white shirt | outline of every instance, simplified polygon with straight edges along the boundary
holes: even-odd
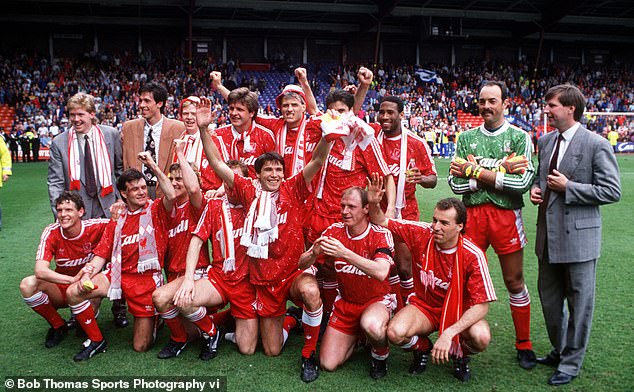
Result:
[[[571,127],[562,133],[563,138],[560,143],[559,151],[557,159],[557,163],[556,167],[559,168],[560,164],[571,141],[574,136],[580,125],[580,122],[575,122],[575,124]],[[553,151],[551,154],[549,161],[551,160],[555,150],[553,147]],[[555,138],[555,143],[557,142],[557,138]]]

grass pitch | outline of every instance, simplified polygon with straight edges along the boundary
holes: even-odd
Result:
[[[539,366],[530,371],[521,370],[515,361],[514,334],[508,302],[497,258],[492,251],[488,252],[490,268],[499,300],[491,306],[487,319],[491,325],[492,341],[487,351],[474,357],[471,363],[473,376],[470,383],[462,385],[452,377],[450,365],[429,365],[426,373],[413,378],[406,373],[412,355],[392,346],[388,376],[376,382],[368,376],[369,354],[360,350],[336,373],[323,373],[316,382],[306,385],[299,380],[301,336],[293,333],[279,358],[266,358],[260,349],[252,356],[241,356],[229,342],[222,345],[218,357],[208,362],[198,361],[198,347],[190,346],[180,357],[169,360],[157,360],[155,355],[168,340],[168,330],[161,331],[157,344],[148,353],[136,353],[131,349],[132,327],[121,330],[114,328],[109,302],[103,301],[99,323],[109,344],[108,352],[83,363],[73,363],[72,357],[79,349],[82,340],[71,334],[56,348],[46,350],[43,345],[48,324],[25,305],[20,296],[18,285],[22,278],[33,273],[34,258],[42,229],[54,219],[48,203],[46,184],[46,163],[19,164],[14,165],[14,176],[0,191],[0,201],[3,211],[3,228],[0,232],[0,288],[6,296],[0,305],[2,319],[0,350],[1,376],[95,376],[226,376],[229,391],[276,391],[337,390],[342,391],[407,390],[453,391],[458,388],[467,391],[553,391],[546,383],[552,372],[551,368]],[[603,207],[603,239],[602,256],[598,264],[596,306],[591,341],[581,374],[569,385],[557,389],[568,391],[634,391],[634,367],[629,356],[634,350],[634,317],[633,309],[634,295],[629,285],[634,279],[633,269],[630,265],[634,252],[631,244],[634,203],[634,156],[618,156],[624,197],[619,203]],[[525,251],[525,278],[532,297],[532,337],[536,353],[541,356],[550,350],[537,293],[537,261],[533,251],[537,210],[525,197],[527,204],[523,212],[529,243]],[[434,203],[440,198],[453,196],[446,182],[449,160],[436,160],[440,179],[436,189],[417,191],[423,219],[429,221]],[[61,312],[65,318],[70,313],[64,308]]]

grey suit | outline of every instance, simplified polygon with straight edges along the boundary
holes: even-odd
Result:
[[[546,209],[545,213],[539,214],[537,225],[536,252],[539,262],[538,287],[549,338],[555,351],[560,355],[559,371],[574,376],[578,375],[584,358],[590,334],[594,304],[596,262],[600,254],[601,234],[601,217],[599,205],[619,201],[621,194],[619,172],[616,159],[608,140],[580,126],[570,141],[557,170],[568,179],[565,193],[551,192],[547,205],[539,206]],[[539,168],[533,186],[541,188],[542,196],[545,192],[550,160],[559,132],[552,132],[539,139]],[[567,310],[563,305],[567,300]]]
[[[98,191],[96,198],[92,198],[85,193],[85,170],[82,164],[81,169],[81,185],[78,191],[85,205],[85,214],[82,219],[104,217],[110,217],[109,207],[114,203],[119,196],[116,186],[116,180],[122,172],[123,168],[122,157],[122,145],[120,133],[115,129],[111,127],[103,125],[99,125],[104,137],[107,149],[109,154],[112,173],[113,192],[103,197]],[[56,214],[55,201],[65,190],[70,190],[70,179],[68,155],[68,141],[69,132],[63,132],[53,139],[50,150],[50,157],[48,171],[48,186],[50,203],[54,214]],[[83,162],[83,150],[79,147],[80,162]],[[100,189],[98,178],[96,178],[97,184]]]

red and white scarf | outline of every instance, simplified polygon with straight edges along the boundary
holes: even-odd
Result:
[[[103,134],[98,126],[92,125],[93,155],[96,166],[96,175],[101,186],[101,197],[105,196],[113,192],[112,179],[112,169],[110,163],[110,158]],[[81,184],[81,162],[79,156],[79,148],[78,143],[83,142],[78,139],[75,129],[70,128],[68,138],[68,158],[70,178],[70,190],[80,190]]]
[[[302,118],[297,131],[297,137],[295,143],[291,167],[291,177],[303,170],[305,166],[305,128],[307,122],[305,118]],[[288,129],[286,121],[280,132],[278,133],[276,143],[276,150],[283,158],[285,155],[286,140]]]
[[[322,137],[331,142],[339,138],[343,141],[344,145],[343,157],[341,167],[344,170],[350,171],[353,169],[354,157],[354,152],[357,146],[364,150],[371,144],[374,134],[374,129],[351,112],[347,112],[334,119],[327,113],[321,117],[321,121]],[[330,161],[326,159],[318,185],[316,195],[317,199],[322,199],[327,169]]]
[[[244,232],[240,244],[246,247],[248,255],[255,258],[264,259],[268,259],[268,245],[278,239],[278,226],[277,203],[279,195],[279,191],[271,192],[260,190],[256,192],[256,197],[251,204],[246,217],[244,227]]]
[[[236,259],[233,232],[233,226],[231,216],[229,203],[225,195],[222,200],[220,217],[221,227],[221,236],[220,241],[221,253],[224,260],[223,265],[223,272],[235,271],[235,263]]]
[[[439,331],[439,336],[448,328],[454,324],[462,317],[463,311],[463,290],[465,279],[464,272],[464,253],[463,236],[459,235],[457,247],[451,268],[451,279],[442,309]],[[427,247],[424,271],[429,271],[429,264],[438,257],[435,241],[431,238]],[[460,342],[460,336],[458,333],[452,340],[449,354],[459,358],[463,357],[463,351]]]
[[[400,154],[398,179],[396,186],[396,199],[395,203],[396,213],[395,219],[402,219],[402,209],[404,209],[406,205],[405,188],[407,165],[406,167],[407,157],[407,144],[408,146],[407,136],[408,130],[402,130],[400,137]],[[386,137],[382,129],[379,133],[377,139],[383,148],[383,142]]]
[[[156,232],[153,225],[150,202],[140,212],[138,235],[138,249],[137,273],[142,273],[149,270],[161,270],[161,266],[158,257],[155,234]],[[127,206],[117,221],[114,238],[114,243],[111,264],[111,283],[108,293],[108,297],[112,300],[121,298],[122,292],[121,285],[122,263],[122,230],[129,213]]]
[[[254,147],[250,144],[250,136],[256,125],[253,121],[251,128],[246,131],[241,133],[236,130],[232,125],[231,127],[233,135],[233,139],[231,143],[231,159],[239,160],[240,154],[237,145],[239,141],[243,141],[243,153],[246,154],[250,153],[254,151]]]

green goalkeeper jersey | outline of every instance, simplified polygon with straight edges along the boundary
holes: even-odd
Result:
[[[457,144],[455,156],[466,159],[469,154],[473,155],[480,166],[498,173],[496,184],[495,188],[483,184],[474,179],[468,179],[455,177],[450,174],[448,179],[450,187],[455,194],[463,195],[463,201],[467,207],[489,203],[505,209],[517,209],[523,207],[523,194],[530,189],[534,175],[534,168],[531,157],[532,149],[532,143],[528,133],[512,125],[507,121],[500,128],[492,132],[485,129],[483,124],[477,128],[471,129],[461,134]],[[498,169],[503,158],[514,152],[518,155],[524,155],[527,159],[529,165],[524,174],[501,174]]]

